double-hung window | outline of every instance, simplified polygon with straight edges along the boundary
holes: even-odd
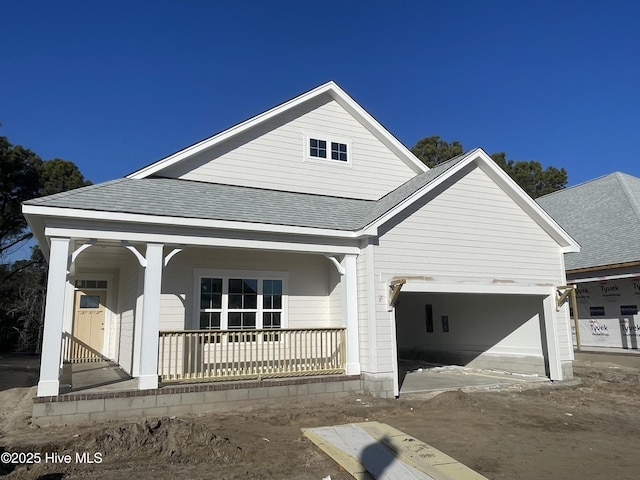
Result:
[[[222,275],[214,273],[203,272],[197,276],[197,286],[199,290],[199,328],[215,330],[238,330],[277,329],[282,328],[285,321],[285,278],[278,278],[274,275],[262,274]]]
[[[228,308],[227,317],[228,329],[233,330],[256,329],[256,318],[258,311],[258,279],[252,279],[230,278],[228,281]]]
[[[217,330],[221,328],[222,300],[222,279],[218,278],[202,278],[200,284],[200,321],[199,325],[200,329],[208,329]]]

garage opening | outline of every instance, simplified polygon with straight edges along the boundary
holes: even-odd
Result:
[[[417,369],[455,365],[480,369],[528,375],[549,376],[549,367],[544,323],[543,296],[538,295],[401,292],[395,305],[396,333],[398,349],[398,376],[400,391],[406,374]]]

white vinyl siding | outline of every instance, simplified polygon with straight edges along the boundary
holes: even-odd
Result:
[[[377,353],[377,364],[376,373],[382,373],[386,372],[390,374],[393,370],[393,363],[397,361],[397,353],[395,347],[392,342],[392,325],[391,318],[392,312],[388,312],[388,297],[386,289],[386,282],[381,282],[377,281],[375,285],[376,289],[376,299],[382,298],[382,301],[376,301],[376,330],[374,331]],[[377,259],[377,251],[376,253],[376,261]]]
[[[357,270],[358,306],[359,340],[360,346],[360,361],[362,371],[371,371],[370,358],[370,324],[369,320],[372,312],[369,312],[368,282],[367,257],[368,250],[366,248],[361,251],[356,260]]]
[[[565,284],[560,249],[556,242],[481,169],[476,167],[444,191],[384,233],[375,249],[376,275],[376,295],[386,295],[386,281],[392,277],[423,277],[435,282],[466,282],[495,285],[554,286]],[[556,317],[561,359],[571,359],[571,343],[567,341],[567,321],[562,309]],[[390,333],[387,320],[388,314],[384,306],[377,303],[378,338],[387,338]],[[380,348],[379,353],[381,365],[383,355],[387,361],[393,361],[394,352]]]
[[[199,291],[194,292],[195,276],[194,269],[220,269],[267,272],[279,272],[288,276],[287,285],[288,296],[287,307],[287,328],[300,328],[329,327],[336,322],[330,322],[330,295],[329,288],[330,268],[334,268],[330,261],[320,255],[292,254],[287,253],[196,248],[189,248],[172,259],[163,276],[160,330],[179,329],[199,329],[199,311],[195,310],[194,298],[199,296]]]
[[[378,199],[416,175],[414,171],[394,154],[376,137],[336,102],[324,96],[272,120],[257,130],[252,130],[197,155],[192,158],[162,172],[163,176],[208,182],[354,198]],[[327,143],[327,158],[308,162],[309,155],[308,134],[317,139],[319,133]],[[349,142],[349,163],[330,160],[331,141],[345,142]]]
[[[382,236],[376,251],[376,265],[380,272],[392,272],[396,275],[425,275],[431,277],[482,278],[490,283],[514,283],[530,285],[548,284],[557,285],[563,278],[559,248],[556,242],[498,186],[480,168],[476,168]]]

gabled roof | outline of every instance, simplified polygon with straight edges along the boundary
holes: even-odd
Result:
[[[416,173],[421,173],[429,169],[408,149],[334,82],[330,81],[236,125],[177,152],[128,175],[127,178],[136,179],[146,178],[152,175],[161,176],[163,170],[230,139],[275,117],[283,114],[322,95],[328,95],[346,110],[401,159]]]
[[[33,215],[102,220],[198,226],[239,230],[267,231],[277,233],[293,233],[354,238],[377,234],[378,227],[403,211],[464,168],[474,163],[483,167],[502,188],[509,192],[510,196],[567,251],[577,251],[579,247],[552,219],[497,166],[483,150],[475,149],[439,165],[413,178],[377,201],[344,198],[164,178],[125,178],[27,201],[22,208],[26,216]]]
[[[538,198],[537,202],[568,232],[579,242],[582,248],[581,252],[566,255],[565,261],[567,271],[573,270],[621,264],[640,261],[640,179],[620,172],[617,172]]]
[[[40,206],[67,209],[79,209],[94,212],[93,218],[99,218],[98,212],[109,212],[121,214],[149,215],[158,217],[223,221],[271,225],[281,225],[319,229],[353,231],[357,229],[362,219],[371,208],[373,201],[307,194],[167,178],[151,178],[135,179],[123,178],[25,202],[25,206]]]
[[[364,226],[372,224],[381,218],[414,194],[429,185],[459,163],[466,159],[471,157],[478,149],[459,155],[434,167],[428,171],[411,179],[378,200],[368,213],[364,221]]]

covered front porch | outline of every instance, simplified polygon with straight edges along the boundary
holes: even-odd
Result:
[[[117,365],[139,390],[153,391],[177,383],[214,383],[298,377],[360,375],[358,339],[356,265],[356,247],[303,244],[296,251],[291,243],[282,246],[269,242],[255,242],[254,249],[238,248],[238,241],[228,241],[229,245],[215,246],[130,242],[102,238],[51,237],[49,286],[38,397],[51,397],[64,393],[63,366],[107,361]],[[92,320],[102,322],[101,334],[96,342],[81,336],[78,323]],[[76,390],[72,376],[69,388]]]
[[[200,382],[212,382],[302,376],[333,375],[344,374],[346,365],[346,328],[319,328],[315,329],[292,329],[237,331],[188,330],[159,332],[158,385]],[[115,388],[127,390],[137,385],[137,381],[116,363],[70,335],[65,335],[63,339],[63,363],[60,392],[65,393],[103,387],[109,385],[108,390]]]

